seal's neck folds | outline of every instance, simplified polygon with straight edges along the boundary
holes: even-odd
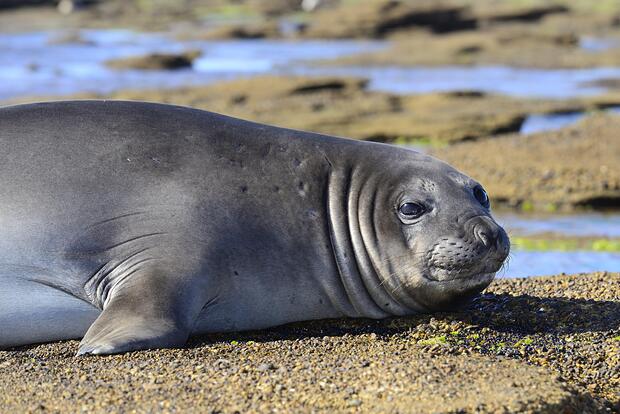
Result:
[[[379,256],[372,252],[378,252],[378,241],[373,217],[375,213],[377,190],[375,180],[354,167],[350,167],[343,169],[333,169],[329,172],[326,193],[326,208],[328,216],[329,232],[333,253],[337,266],[341,283],[349,303],[345,306],[333,304],[348,316],[359,317],[382,318],[392,315],[404,315],[412,312],[396,301],[377,272]]]

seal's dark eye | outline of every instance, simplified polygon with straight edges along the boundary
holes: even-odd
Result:
[[[408,219],[412,219],[420,217],[426,211],[424,207],[417,203],[409,202],[401,205],[399,209],[400,214],[404,217]]]
[[[475,198],[479,201],[481,205],[487,208],[490,206],[490,202],[487,194],[485,190],[479,185],[478,185],[474,187],[473,191]]]

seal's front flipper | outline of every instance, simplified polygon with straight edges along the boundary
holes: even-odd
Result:
[[[197,292],[184,292],[179,283],[172,278],[150,274],[140,275],[134,275],[122,285],[105,306],[103,312],[87,331],[79,346],[78,355],[87,354],[112,354],[146,349],[180,347],[186,343],[195,318],[201,307],[194,305],[199,302],[187,296]]]
[[[112,354],[147,349],[180,347],[185,344],[190,331],[179,325],[174,321],[166,319],[139,315],[126,316],[126,310],[111,307],[104,311],[91,327],[81,342],[78,351],[77,355],[90,354]]]

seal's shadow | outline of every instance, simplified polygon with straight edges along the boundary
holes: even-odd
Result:
[[[475,299],[468,307],[457,313],[462,321],[490,328],[497,331],[524,334],[546,333],[555,334],[573,334],[587,332],[597,332],[613,330],[620,328],[620,302],[556,297],[542,297],[526,295],[513,296],[506,294],[484,294]]]
[[[262,342],[278,340],[289,340],[314,337],[368,334],[387,335],[405,332],[418,325],[429,323],[432,318],[451,322],[460,321],[500,332],[527,335],[540,333],[551,334],[569,334],[608,331],[620,328],[620,302],[565,298],[559,297],[540,297],[527,295],[485,294],[476,298],[466,306],[453,312],[445,312],[379,320],[359,319],[335,319],[294,323],[266,330],[235,333],[214,334],[191,338],[189,347],[195,347],[218,341],[251,341]]]

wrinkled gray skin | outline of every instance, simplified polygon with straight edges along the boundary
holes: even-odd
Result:
[[[78,353],[106,354],[140,349],[183,346],[190,334],[264,328],[295,321],[346,316],[376,318],[445,309],[481,291],[489,284],[509,252],[508,237],[472,193],[476,182],[440,161],[406,149],[260,125],[190,108],[133,102],[78,101],[14,106],[0,109],[0,347],[83,337]],[[416,202],[426,206],[427,212],[413,221],[399,213],[401,203]]]

